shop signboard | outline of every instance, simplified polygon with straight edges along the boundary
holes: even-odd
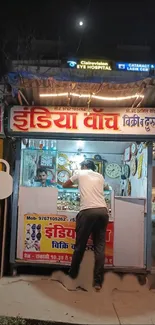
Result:
[[[83,60],[79,61],[73,60],[69,60],[68,59],[67,64],[69,68],[73,68],[85,70],[95,70],[110,71],[112,70],[112,66],[108,61],[96,60]]]
[[[61,216],[49,214],[24,214],[24,229],[23,256],[23,261],[33,261],[46,262],[56,264],[70,265],[71,262],[75,244],[75,221],[69,221],[66,216]],[[113,265],[113,248],[114,226],[114,222],[110,222],[107,228],[106,239],[105,264],[108,265]],[[87,246],[87,250],[93,250],[93,243],[91,238],[89,238]]]
[[[9,133],[16,135],[27,135],[39,133],[40,134],[55,133],[82,134],[84,135],[89,134],[100,135],[104,134],[119,135],[146,135],[155,136],[155,108],[91,108],[88,112],[88,107],[39,107],[33,107],[15,106],[11,108],[10,113]]]
[[[81,60],[77,65],[77,69],[90,70],[96,70],[111,71],[112,69],[111,65],[108,63],[110,62],[97,60],[96,61],[94,60]]]
[[[120,63],[116,63],[116,68],[119,70],[127,71],[140,72],[148,72],[152,69],[155,69],[155,64],[148,64],[132,63],[124,63],[118,62]]]
[[[3,108],[4,107],[0,106],[0,136],[4,134],[3,125]]]

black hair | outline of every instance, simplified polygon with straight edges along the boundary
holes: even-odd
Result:
[[[90,169],[94,171],[96,170],[96,168],[95,163],[91,160],[85,160],[81,163],[81,167],[85,167],[84,166],[88,168],[86,169]]]
[[[47,172],[46,168],[42,167],[40,168],[38,168],[37,171],[37,175],[44,172],[47,176]]]

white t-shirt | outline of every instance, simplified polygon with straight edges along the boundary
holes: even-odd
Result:
[[[102,175],[98,173],[91,170],[82,170],[77,173],[78,174],[73,175],[70,179],[72,183],[77,183],[79,188],[80,194],[80,210],[83,210],[93,208],[98,208],[107,207],[106,204],[104,196],[104,179]]]

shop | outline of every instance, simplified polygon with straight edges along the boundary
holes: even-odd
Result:
[[[85,159],[93,159],[97,172],[102,173],[109,186],[109,190],[104,192],[110,216],[106,239],[106,267],[125,271],[146,272],[151,269],[151,208],[152,190],[149,186],[152,182],[152,141],[155,133],[154,128],[155,122],[154,109],[140,109],[118,108],[107,109],[98,108],[76,107],[31,107],[15,106],[10,108],[8,128],[8,135],[16,138],[17,153],[14,180],[14,188],[12,217],[10,263],[14,271],[21,265],[51,265],[62,268],[70,266],[75,243],[75,218],[79,210],[79,195],[78,188],[70,189],[63,189],[62,184],[76,172],[80,169],[80,163]],[[87,250],[93,250],[93,244],[90,237],[87,246]]]

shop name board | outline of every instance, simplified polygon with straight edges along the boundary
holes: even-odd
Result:
[[[65,221],[59,221],[63,218],[61,216],[53,215],[48,215],[44,214],[45,217],[39,214],[24,214],[24,241],[25,245],[23,251],[23,260],[31,260],[48,261],[52,264],[53,263],[61,263],[65,265],[70,265],[71,263],[73,252],[75,248],[75,240],[76,236],[75,227],[75,222],[67,220],[67,216]],[[106,264],[111,265],[113,264],[113,243],[114,225],[112,221],[108,225],[106,232],[105,262]],[[27,237],[27,228],[32,229],[35,224],[36,228],[40,224],[40,231],[42,239],[40,243],[36,243],[34,239],[34,245],[38,246],[35,252],[33,247],[29,245],[29,240]],[[91,236],[87,243],[87,250],[93,250],[93,242]],[[30,221],[29,217],[33,220]],[[35,217],[35,222],[33,219]],[[35,232],[34,237],[35,239]]]
[[[0,135],[3,135],[4,134],[3,125],[3,108],[4,107],[0,106]]]
[[[81,69],[88,70],[86,69],[93,70],[102,70],[107,71],[105,70],[111,71],[112,69],[112,68],[108,62],[102,61],[87,61],[83,60],[78,64],[77,65],[77,69]]]
[[[35,107],[13,106],[10,111],[9,132],[18,134],[23,133],[52,133],[89,134],[112,134],[151,135],[155,135],[155,109],[143,108],[129,109],[131,108],[93,108],[88,112],[88,107],[75,107],[77,108],[69,107]]]
[[[147,64],[131,63],[116,63],[116,68],[119,70],[127,71],[140,72],[148,72],[151,70],[149,69],[154,69],[155,67],[155,65],[153,64]]]

